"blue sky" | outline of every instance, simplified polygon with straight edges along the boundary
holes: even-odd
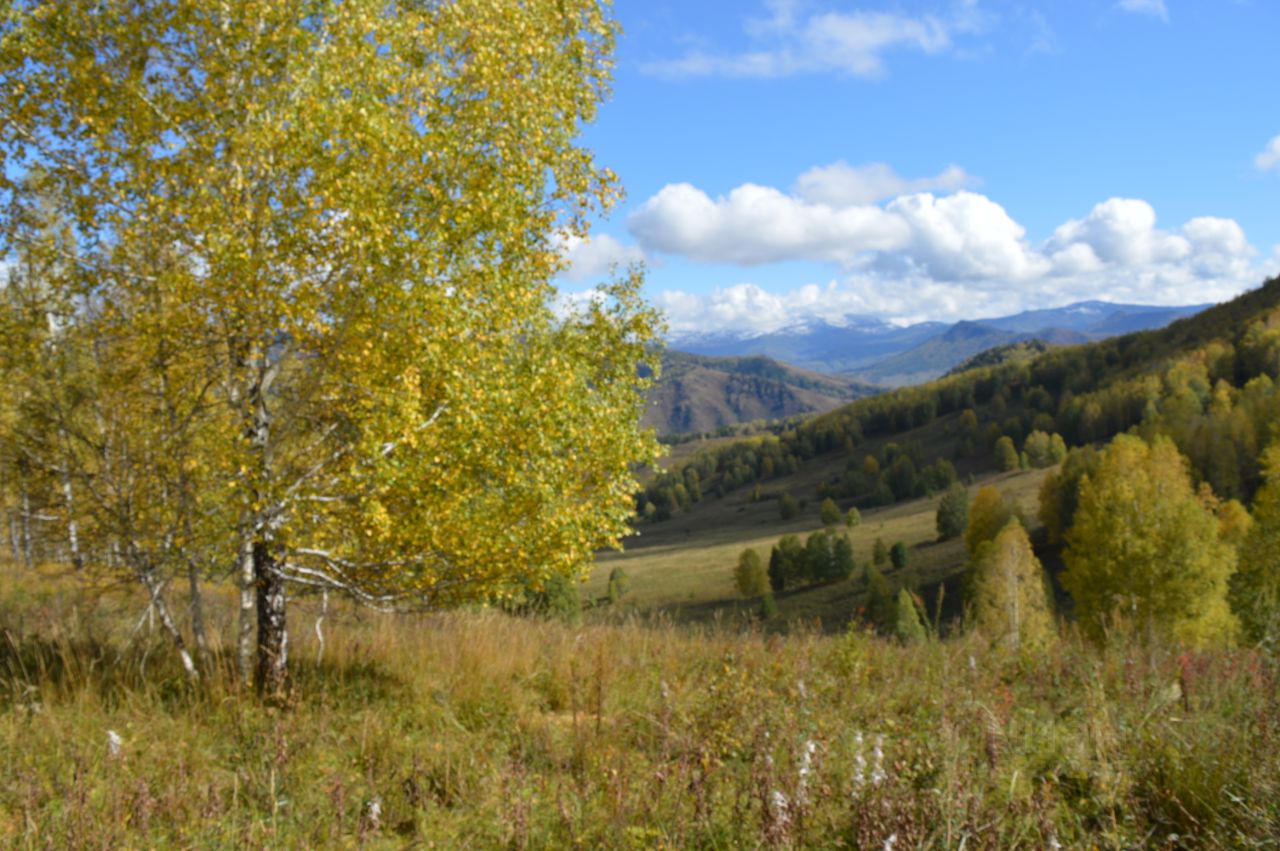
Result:
[[[1280,271],[1280,103],[1273,60],[1280,5],[1266,0],[1097,0],[882,2],[616,0],[615,13],[622,27],[613,95],[584,140],[623,180],[629,197],[594,228],[590,243],[569,245],[572,267],[561,283],[571,293],[601,278],[611,261],[645,260],[650,298],[666,310],[673,331],[768,330],[812,317],[870,314],[897,320],[976,318],[1087,299],[1182,304],[1226,299]]]

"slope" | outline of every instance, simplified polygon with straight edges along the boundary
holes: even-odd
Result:
[[[645,422],[664,436],[694,432],[714,432],[722,427],[759,420],[773,420],[805,413],[828,411],[855,399],[877,392],[877,388],[852,379],[822,375],[798,369],[765,357],[709,357],[668,350],[664,353],[662,376],[650,393]]]

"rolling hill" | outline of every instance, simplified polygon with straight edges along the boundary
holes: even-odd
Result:
[[[718,442],[682,459],[649,482],[638,498],[641,537],[621,554],[602,557],[592,588],[615,566],[633,576],[637,603],[695,621],[753,609],[736,596],[730,578],[739,553],[751,547],[764,559],[783,534],[807,534],[821,529],[820,504],[830,497],[842,512],[857,506],[863,521],[851,534],[857,560],[863,565],[877,539],[907,543],[912,569],[888,576],[893,584],[914,587],[954,617],[959,575],[967,559],[961,547],[936,541],[932,523],[939,492],[949,480],[993,485],[1021,506],[1041,558],[1051,573],[1061,568],[1061,551],[1037,528],[1036,509],[1047,462],[1032,462],[1031,469],[1002,472],[994,448],[997,438],[1008,437],[1022,450],[1034,430],[1058,433],[1069,447],[1099,446],[1126,430],[1174,441],[1195,481],[1211,488],[1215,498],[1249,503],[1261,480],[1260,458],[1280,409],[1280,279],[1157,330],[1130,333],[1080,345],[1045,349],[1032,342],[981,353],[963,371],[920,385],[883,392],[811,417],[782,433]],[[834,583],[789,590],[776,601],[783,617],[817,618],[829,628],[840,629],[866,597],[855,576],[853,585]],[[996,337],[984,323],[966,323],[949,335],[951,345],[987,343]],[[784,517],[779,500],[787,493],[798,503],[799,513]],[[1152,318],[1135,312],[1103,323],[1147,322]],[[1062,328],[1063,335],[1097,332]],[[1022,335],[1015,327],[993,331]]]
[[[757,420],[772,420],[808,413],[828,411],[855,399],[877,392],[878,388],[850,378],[824,375],[795,368],[763,356],[741,357],[709,357],[668,350],[664,353],[662,377],[650,393],[645,423],[656,428],[661,435],[716,431],[724,427]]]

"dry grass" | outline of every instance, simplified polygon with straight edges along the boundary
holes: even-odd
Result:
[[[1185,655],[1123,642],[1102,653],[1067,635],[1052,655],[1024,660],[994,656],[968,638],[905,648],[857,633],[829,636],[801,629],[783,638],[751,629],[678,627],[656,620],[578,627],[477,612],[410,618],[376,617],[339,607],[329,620],[327,652],[317,663],[310,600],[295,603],[293,705],[270,711],[234,688],[228,670],[215,670],[201,690],[190,690],[159,635],[131,634],[140,601],[128,587],[103,593],[69,578],[3,568],[0,577],[0,846],[20,848],[406,848],[882,848],[894,835],[894,848],[1195,847],[1275,847],[1280,831],[1280,674],[1273,660],[1245,651]],[[118,756],[109,752],[108,729],[123,740]]]

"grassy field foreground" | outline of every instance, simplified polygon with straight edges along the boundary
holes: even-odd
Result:
[[[339,612],[327,618],[325,651],[318,662],[309,603],[294,608],[294,701],[286,710],[269,710],[234,689],[230,673],[214,671],[200,693],[187,688],[167,646],[144,626],[131,638],[140,603],[128,588],[93,594],[72,579],[0,567],[0,846],[20,848],[238,847],[643,848],[820,848],[1275,847],[1280,835],[1280,674],[1274,661],[1248,650],[1184,655],[1129,644],[1102,653],[1067,636],[1050,657],[1022,660],[998,658],[966,639],[906,648],[855,632],[832,637],[800,631],[784,636],[670,626],[656,620],[574,626],[476,612],[402,619]]]

